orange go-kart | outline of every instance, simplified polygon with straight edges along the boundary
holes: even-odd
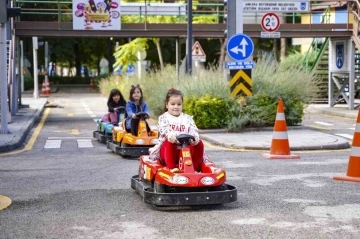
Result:
[[[112,141],[107,141],[107,148],[111,150],[115,153],[120,155],[124,157],[138,157],[141,155],[148,155],[148,149],[154,146],[158,141],[158,134],[157,127],[154,126],[150,127],[150,131],[147,130],[146,122],[145,120],[148,115],[144,112],[140,112],[136,114],[139,119],[137,134],[136,136],[131,133],[126,131],[125,124],[126,126],[126,119],[117,127],[113,127]]]
[[[150,159],[149,156],[140,156],[140,163],[138,175],[133,176],[131,180],[131,186],[136,192],[142,196],[144,202],[158,206],[200,205],[213,204],[221,204],[233,202],[237,200],[237,191],[236,187],[226,184],[226,172],[222,169],[216,167],[205,154],[201,167],[201,172],[195,172],[189,147],[190,139],[194,140],[194,136],[183,134],[176,137],[181,146],[179,160],[180,173],[172,173],[164,164],[163,160],[159,159],[155,161]]]

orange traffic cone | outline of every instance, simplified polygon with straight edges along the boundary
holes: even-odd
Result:
[[[49,95],[51,94],[51,90],[49,81],[48,81],[46,78],[45,83],[46,94]]]
[[[47,94],[46,91],[45,81],[43,80],[42,84],[42,88],[41,93],[42,95],[46,95]]]
[[[278,104],[277,112],[276,117],[273,135],[270,151],[270,153],[267,153],[261,154],[265,157],[271,159],[292,159],[301,158],[297,155],[290,154],[289,139],[288,141],[287,129],[284,111],[284,107],[282,99],[280,97]]]
[[[333,177],[333,179],[338,180],[350,181],[355,182],[360,182],[360,111],[359,109],[358,114],[357,121],[354,134],[353,137],[352,146],[350,154],[347,172],[347,176],[337,176]]]

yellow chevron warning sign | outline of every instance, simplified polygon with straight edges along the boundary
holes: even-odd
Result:
[[[230,87],[230,95],[233,97],[240,95],[245,96],[252,96],[252,84],[251,73],[251,69],[244,69],[240,70],[230,70],[230,76],[231,78],[229,83]]]

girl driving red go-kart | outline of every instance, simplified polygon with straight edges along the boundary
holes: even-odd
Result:
[[[183,104],[183,94],[178,90],[171,88],[167,93],[165,100],[165,105],[164,109],[165,113],[160,116],[158,120],[159,142],[154,147],[149,149],[150,158],[155,159],[161,158],[164,162],[167,168],[169,168],[171,172],[175,173],[180,172],[178,164],[179,154],[179,146],[177,145],[178,141],[176,137],[181,134],[187,134],[193,136],[195,140],[190,140],[190,144],[189,146],[194,166],[195,171],[200,172],[201,170],[201,163],[203,159],[204,150],[204,146],[202,142],[199,138],[198,130],[192,117],[182,112]]]

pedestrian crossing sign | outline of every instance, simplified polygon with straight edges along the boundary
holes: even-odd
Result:
[[[206,56],[199,42],[197,41],[196,41],[193,46],[192,49],[192,59],[195,61],[205,62],[206,60]]]

